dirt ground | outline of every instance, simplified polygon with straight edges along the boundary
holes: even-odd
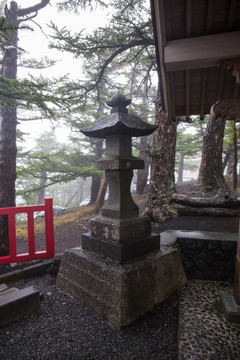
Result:
[[[153,225],[153,229],[158,229],[159,233],[166,230],[185,230],[208,231],[231,232],[238,232],[239,222],[239,217],[225,217],[211,216],[207,216],[180,216],[177,218],[168,220],[160,224]],[[199,192],[199,190],[194,181],[189,181],[177,186],[177,190],[179,194],[183,194],[192,197],[200,197],[201,195]]]
[[[159,224],[152,224],[152,231],[156,233],[160,233],[166,230],[187,230],[208,231],[231,232],[238,232],[239,224],[239,217],[225,217],[203,216],[180,216],[174,219],[171,219]],[[88,231],[88,219],[94,215],[92,211],[89,217],[82,220],[76,226],[76,223],[66,223],[55,227],[55,244],[56,252],[63,252],[68,248],[80,246],[81,242],[81,237],[83,233]],[[199,195],[196,188],[193,183],[190,182],[178,187],[178,192],[190,196],[197,196]],[[144,197],[133,197],[140,210],[140,215],[143,211],[144,205]]]
[[[180,216],[177,218],[168,220],[160,224],[152,224],[152,231],[155,233],[160,233],[166,230],[195,230],[208,231],[231,232],[238,232],[238,227],[239,219],[236,217],[221,217],[199,216]],[[68,224],[58,225],[55,231],[55,249],[56,253],[60,253],[64,252],[67,248],[77,247],[81,245],[81,237],[83,233],[88,231],[86,222],[83,225],[83,227],[77,225],[73,223],[66,223]]]
[[[61,253],[70,248],[81,246],[81,242],[82,234],[88,232],[89,223],[89,219],[94,216],[94,209],[86,206],[76,209],[70,209],[65,213],[55,216],[54,221],[55,245],[55,253]],[[155,233],[160,233],[166,230],[195,230],[208,231],[231,232],[238,232],[239,222],[239,217],[224,217],[202,216],[180,216],[174,219],[171,219],[159,224],[152,224],[152,231]],[[196,188],[191,184],[184,184],[178,189],[179,193],[191,196],[197,196]],[[26,238],[17,237],[17,253],[28,252],[28,244]],[[37,250],[43,250],[45,247],[45,238],[42,232],[37,231],[35,235],[36,239],[36,246]],[[138,205],[140,210],[140,214],[142,213],[144,206],[144,197],[134,197],[135,201]],[[44,228],[44,218],[38,220],[42,224],[42,228]],[[82,210],[81,208],[86,208]]]

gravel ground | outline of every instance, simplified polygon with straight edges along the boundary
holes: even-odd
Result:
[[[95,360],[105,359],[118,360],[152,360],[156,359],[177,360],[177,328],[178,306],[178,294],[176,293],[166,301],[156,307],[154,311],[144,316],[120,331],[113,328],[90,308],[59,291],[55,285],[55,277],[48,275],[20,281],[11,285],[20,288],[32,285],[42,293],[40,309],[0,328],[0,360],[35,360],[39,359],[74,360],[90,359]]]

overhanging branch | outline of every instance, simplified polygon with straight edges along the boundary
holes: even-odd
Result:
[[[25,16],[31,14],[29,13],[37,12],[41,9],[47,6],[50,2],[50,0],[42,0],[41,2],[33,6],[23,9],[19,8],[17,14],[20,17]]]

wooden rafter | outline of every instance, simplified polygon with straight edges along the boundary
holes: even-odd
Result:
[[[205,100],[207,84],[207,77],[208,71],[207,69],[203,69],[202,72],[202,76],[201,93],[200,110],[200,119],[202,120],[204,119],[205,111],[204,112],[205,106]]]
[[[230,30],[232,29],[235,15],[236,10],[237,0],[231,0],[229,10],[228,16],[227,29]]]
[[[214,10],[214,6],[215,0],[208,0],[207,18],[206,25],[206,34],[210,34],[212,29],[212,23]]]
[[[218,60],[238,57],[240,46],[240,30],[235,32],[231,32],[198,37],[177,40],[169,41],[164,48],[164,62],[166,71],[173,71],[195,69],[200,68],[213,67],[217,66]]]
[[[219,69],[218,85],[216,101],[217,101],[221,99],[222,99],[223,90],[224,86],[225,70],[221,68],[222,69]]]
[[[192,8],[191,4],[192,6],[191,0],[186,0],[186,37],[190,37],[191,35],[191,24],[192,16],[191,14]]]
[[[211,0],[205,1],[197,0],[151,0],[159,12],[155,17],[159,23],[156,37],[159,49],[159,67],[164,97],[164,108],[168,111],[171,121],[175,117],[200,115],[201,120],[210,111],[210,107],[216,100],[230,98],[240,99],[240,67],[236,63],[230,72],[228,67],[220,66],[220,61],[230,61],[235,58],[240,58],[240,19],[239,12],[240,0]],[[234,74],[239,85],[235,85]]]
[[[234,87],[233,96],[232,95],[233,99],[237,99],[239,94],[239,84],[236,83]]]

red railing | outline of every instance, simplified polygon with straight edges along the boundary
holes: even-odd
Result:
[[[52,198],[44,198],[44,204],[40,205],[24,206],[16,207],[0,208],[0,215],[8,215],[9,241],[9,255],[0,257],[0,265],[5,264],[24,261],[37,259],[41,259],[45,258],[54,257],[54,237],[53,214],[53,205]],[[20,213],[27,213],[28,231],[28,253],[17,254],[16,233],[16,226],[15,215]],[[35,248],[34,216],[34,212],[38,212],[43,210],[45,213],[45,230],[46,246],[46,250],[42,251],[36,251]]]

